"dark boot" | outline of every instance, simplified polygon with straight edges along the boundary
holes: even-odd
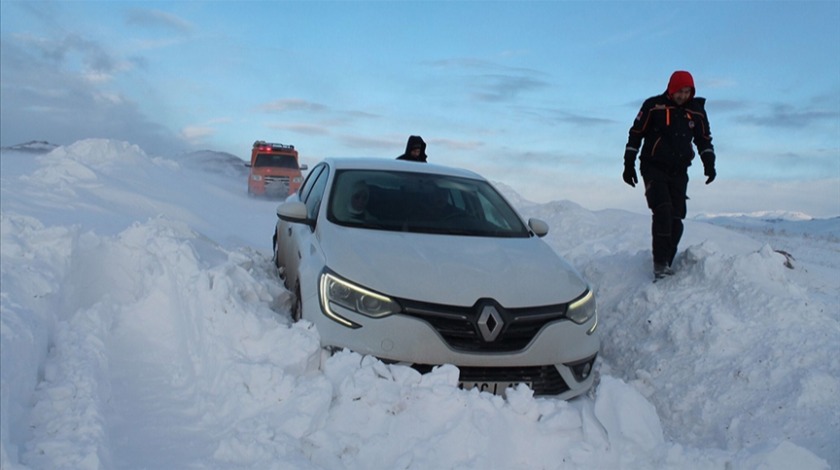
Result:
[[[678,245],[681,239],[684,229],[683,223],[680,218],[674,217],[672,220],[669,255],[667,259],[667,266],[672,267],[674,259],[678,250]]]
[[[652,240],[652,250],[654,265],[660,265],[669,266],[675,252],[675,248],[673,242],[673,229],[674,227],[671,207],[671,203],[665,202],[655,207],[653,211],[651,228]]]
[[[671,267],[664,264],[654,263],[654,276],[655,280],[659,280],[667,276],[670,276],[674,274],[674,272]]]

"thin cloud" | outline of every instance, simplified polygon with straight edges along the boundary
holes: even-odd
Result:
[[[93,66],[81,71],[75,70],[68,55],[73,51],[98,51],[97,43],[78,37],[66,36],[71,40],[59,41],[0,41],[0,67],[3,71],[3,85],[0,89],[0,136],[5,144],[33,140],[46,140],[58,144],[68,144],[78,140],[93,137],[116,139],[141,144],[148,152],[162,152],[175,151],[185,146],[183,139],[160,124],[151,120],[141,112],[137,103],[120,93],[102,87],[108,76],[105,71],[119,70],[119,61],[93,61],[103,73],[97,76]],[[60,45],[52,49],[56,54],[43,54],[43,44]]]
[[[315,135],[322,136],[329,135],[330,131],[328,127],[311,124],[273,124],[268,126],[268,127],[272,129],[288,131],[306,135]]]
[[[478,150],[486,145],[485,143],[480,141],[464,141],[449,139],[431,139],[427,142],[429,147],[437,147],[452,151],[471,151]]]
[[[443,59],[431,61],[424,61],[423,63],[430,66],[438,68],[454,69],[475,70],[483,72],[503,72],[509,74],[544,75],[546,73],[531,68],[513,67],[482,59],[470,58],[453,58],[449,59]]]
[[[301,99],[282,99],[266,103],[258,107],[260,111],[272,113],[279,112],[299,111],[314,112],[324,112],[329,111],[327,107],[321,104],[308,101]]]
[[[560,123],[581,126],[598,126],[615,124],[616,120],[592,116],[578,114],[563,110],[546,108],[524,107],[518,107],[518,111],[526,115],[528,115],[538,120],[553,124]]]
[[[308,123],[284,123],[270,124],[269,128],[288,130],[302,134],[313,135],[327,135],[331,133],[330,129],[349,126],[360,120],[379,119],[380,115],[364,111],[347,111],[333,110],[322,104],[300,99],[282,99],[263,104],[257,108],[262,112],[271,114],[290,113],[302,113],[306,118],[308,114],[317,116],[318,124]],[[308,119],[312,122],[317,119]]]
[[[209,137],[215,136],[219,133],[218,126],[223,124],[227,124],[233,121],[229,118],[216,118],[200,124],[189,125],[182,128],[180,132],[180,137],[188,142],[192,144],[200,143]]]
[[[119,71],[131,68],[130,64],[114,57],[99,43],[85,38],[77,34],[69,34],[57,39],[53,39],[27,34],[19,34],[12,37],[24,50],[35,51],[43,58],[49,61],[62,66],[71,62],[77,54],[85,67],[84,73],[90,73],[101,76],[107,76]]]
[[[729,78],[710,78],[708,79],[703,79],[697,84],[698,90],[713,89],[720,89],[733,88],[738,86],[738,82],[733,79]]]
[[[180,34],[188,34],[192,32],[194,28],[192,24],[173,14],[158,10],[138,9],[131,9],[126,16],[126,24],[146,28],[151,28],[168,30]]]
[[[616,123],[616,120],[583,115],[564,111],[556,110],[550,119],[556,122],[572,124],[583,126],[597,126]]]
[[[181,137],[193,144],[197,143],[216,134],[217,130],[215,128],[204,126],[186,126],[181,131]]]
[[[145,57],[139,56],[132,56],[127,59],[129,63],[131,63],[134,68],[143,70],[147,70],[149,67],[149,61]]]
[[[501,102],[514,100],[522,93],[546,88],[551,85],[542,79],[546,74],[535,69],[518,67],[512,67],[481,59],[471,58],[452,58],[425,62],[426,65],[437,68],[452,70],[463,70],[473,75],[468,76],[467,86],[471,88],[476,87],[480,90],[471,94],[472,98],[478,101],[487,102]]]
[[[343,113],[350,118],[374,119],[379,119],[383,117],[382,115],[368,112],[366,111],[347,111]]]
[[[508,101],[512,100],[522,93],[549,87],[548,83],[531,77],[496,74],[479,76],[479,81],[484,82],[478,85],[483,91],[472,94],[478,101],[492,102]]]
[[[392,150],[396,149],[400,151],[404,150],[405,144],[405,140],[403,139],[398,142],[395,140],[372,138],[363,137],[352,135],[346,135],[339,137],[339,141],[349,148],[356,149],[361,149]]]
[[[741,111],[750,107],[750,105],[748,102],[741,100],[715,100],[707,102],[706,107],[708,109],[712,109],[712,107],[715,111],[730,112],[737,111]]]
[[[573,165],[581,161],[580,157],[575,157],[555,151],[540,151],[528,150],[524,151],[514,148],[503,148],[498,151],[488,154],[487,160],[497,163],[501,166],[506,166],[511,161],[517,161],[517,166],[521,169],[529,169],[538,171],[550,168],[554,171],[558,171],[563,167]]]
[[[742,115],[739,119],[743,122],[764,126],[786,128],[802,128],[810,126],[820,122],[827,122],[836,123],[840,118],[840,111],[817,108],[805,109],[796,107],[789,104],[774,104],[768,113],[762,114],[750,114]]]
[[[838,161],[836,148],[821,147],[785,148],[770,143],[766,148],[753,149],[749,148],[738,149],[735,153],[724,149],[726,165],[726,174],[728,179],[760,180],[765,179],[789,180],[794,179],[807,179],[829,175],[838,175]]]
[[[834,109],[840,109],[840,88],[835,88],[834,90],[828,91],[823,92],[815,95],[808,101],[814,106],[828,106]]]
[[[448,59],[442,59],[431,61],[424,61],[423,63],[432,67],[445,68],[479,69],[496,68],[495,64],[486,60],[471,58],[452,58]]]
[[[499,57],[504,58],[508,58],[525,57],[531,55],[531,51],[527,49],[521,49],[517,50],[504,50],[499,53]]]

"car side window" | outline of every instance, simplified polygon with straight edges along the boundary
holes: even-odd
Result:
[[[307,208],[307,215],[310,220],[315,220],[324,194],[329,174],[329,171],[325,170],[326,166],[325,164],[317,176],[316,175],[311,188],[309,192],[306,196],[305,204]]]
[[[299,199],[304,202],[306,201],[313,186],[318,177],[322,172],[326,166],[325,164],[320,164],[313,168],[310,172],[301,187],[299,191]]]

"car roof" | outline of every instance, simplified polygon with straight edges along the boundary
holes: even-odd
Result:
[[[486,180],[484,177],[470,170],[435,164],[401,160],[386,158],[364,157],[330,157],[322,160],[337,170],[347,170],[351,169],[366,170],[383,170],[428,173],[456,176],[473,179]]]

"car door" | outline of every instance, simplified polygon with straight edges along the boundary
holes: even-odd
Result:
[[[288,288],[293,290],[298,280],[300,263],[302,255],[308,249],[315,228],[314,224],[284,222],[286,226],[284,235],[288,237],[288,241],[283,257],[286,268],[286,283]],[[307,218],[312,221],[317,220],[329,176],[328,168],[325,163],[313,169],[305,185],[311,180],[312,184],[301,191],[301,201],[307,206]]]
[[[278,265],[283,266],[286,274],[288,274],[289,268],[289,262],[296,251],[292,237],[293,233],[293,223],[280,219],[276,224],[276,231],[275,235],[277,242],[277,247],[276,254]],[[317,166],[308,174],[299,191],[295,194],[286,199],[286,201],[298,201],[303,202],[310,192],[317,178],[324,169],[324,165],[322,164]]]

